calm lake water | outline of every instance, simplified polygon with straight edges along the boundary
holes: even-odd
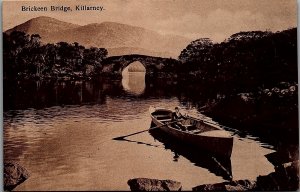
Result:
[[[145,81],[144,76],[139,73],[132,73],[120,80],[102,79],[90,81],[35,81],[4,82],[4,159],[17,161],[29,171],[32,176],[15,190],[123,190],[130,190],[126,180],[133,178],[141,177],[176,180],[182,182],[183,190],[189,190],[193,187],[201,184],[221,182],[228,178],[228,173],[232,174],[233,179],[254,179],[259,175],[264,175],[274,171],[273,167],[267,160],[264,155],[274,151],[269,146],[261,142],[258,138],[246,134],[242,137],[235,134],[232,156],[230,160],[219,160],[195,149],[188,149],[179,143],[170,142],[169,138],[158,132],[152,133],[146,132],[129,137],[123,141],[113,140],[113,138],[150,128],[151,121],[148,110],[150,106],[158,106],[172,108],[178,105],[195,115],[201,115],[195,108],[194,97],[202,97],[188,92],[188,87],[197,85],[180,85],[176,82],[164,80],[156,82]],[[220,161],[223,166],[219,166]]]

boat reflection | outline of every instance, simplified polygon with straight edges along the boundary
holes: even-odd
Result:
[[[185,144],[176,142],[178,140],[174,140],[168,135],[164,132],[158,129],[154,129],[150,131],[149,130],[150,136],[151,135],[157,140],[163,144],[166,150],[171,150],[174,154],[173,160],[178,161],[179,156],[182,156],[186,158],[192,163],[196,166],[198,166],[207,169],[212,173],[216,175],[221,177],[226,180],[232,180],[232,173],[231,160],[230,158],[218,157],[212,155],[205,151],[203,151],[194,148],[190,145]]]

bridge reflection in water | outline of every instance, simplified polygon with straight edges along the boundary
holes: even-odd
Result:
[[[124,90],[129,93],[135,95],[140,95],[144,93],[146,85],[145,84],[145,78],[146,70],[144,66],[140,62],[136,61],[126,67],[122,72],[122,85]]]

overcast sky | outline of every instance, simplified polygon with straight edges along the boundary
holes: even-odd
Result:
[[[194,39],[204,37],[208,37],[216,41],[222,41],[232,34],[240,31],[259,30],[263,30],[280,31],[297,25],[297,4],[296,0],[106,0],[90,1],[82,0],[80,4],[79,1],[61,1],[5,1],[3,4],[3,29],[6,30],[24,22],[32,18],[40,16],[49,16],[64,21],[84,25],[91,23],[100,23],[106,21],[110,21],[139,26],[162,33],[174,34],[188,37]],[[105,10],[101,12],[78,12],[74,11],[65,13],[61,12],[21,12],[21,5],[28,6],[42,6],[61,5],[74,7],[76,5],[95,5],[104,6]]]

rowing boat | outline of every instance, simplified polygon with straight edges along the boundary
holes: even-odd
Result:
[[[208,122],[191,116],[187,116],[183,119],[175,121],[172,118],[173,110],[152,108],[148,111],[150,111],[150,115],[154,124],[160,129],[179,141],[187,143],[213,154],[225,157],[230,158],[231,156],[233,145],[233,138],[228,132],[224,130],[219,126],[213,123]]]

